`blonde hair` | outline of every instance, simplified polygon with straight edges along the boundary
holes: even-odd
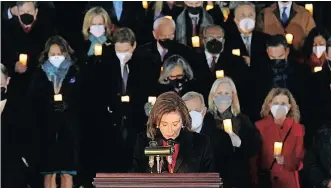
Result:
[[[287,117],[293,118],[295,122],[299,122],[300,120],[300,113],[299,108],[293,96],[289,90],[284,88],[273,88],[269,93],[265,99],[260,113],[261,117],[263,118],[270,115],[270,112],[271,110],[269,106],[274,98],[279,95],[284,95],[288,97],[289,99],[289,103],[291,106],[291,107],[287,115]]]
[[[173,112],[177,112],[181,115],[182,125],[189,130],[191,127],[191,118],[189,114],[189,112],[184,101],[183,101],[179,95],[174,92],[165,92],[158,97],[150,113],[149,118],[147,124],[147,137],[153,139],[155,138],[157,126],[160,124],[161,119],[165,113],[166,114]]]
[[[101,7],[93,7],[85,14],[83,24],[82,33],[84,37],[85,40],[88,40],[89,32],[89,28],[91,25],[92,21],[94,17],[100,15],[103,17],[104,21],[105,28],[106,30],[106,34],[107,38],[110,38],[111,36],[111,26],[112,24],[109,16],[107,12]]]
[[[232,90],[232,98],[231,111],[233,115],[234,116],[236,117],[239,113],[240,115],[240,105],[237,93],[237,90],[235,85],[232,79],[228,77],[223,77],[225,78],[218,78],[213,84],[209,95],[208,100],[209,111],[216,115],[217,111],[217,107],[214,102],[214,98],[217,93],[216,92],[216,91],[220,84],[226,83],[229,84]]]

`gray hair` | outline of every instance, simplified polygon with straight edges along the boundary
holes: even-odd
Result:
[[[199,98],[203,107],[205,107],[205,103],[204,98],[202,95],[202,94],[192,91],[191,91],[189,92],[188,92],[182,96],[182,98],[184,101],[185,102],[192,99]]]
[[[6,66],[1,63],[0,64],[1,70],[1,74],[2,74],[6,77],[7,77],[9,76],[8,69],[5,67]]]
[[[38,7],[38,5],[37,1],[17,1],[16,6],[19,7],[23,6],[25,3],[29,3],[29,2],[33,3],[35,9],[39,8]]]
[[[192,80],[194,75],[191,67],[183,57],[178,55],[173,55],[166,59],[163,65],[163,70],[160,75],[159,79],[159,83],[164,84],[169,84],[169,80],[168,78],[175,67],[179,66],[183,68],[184,76],[190,80]]]
[[[236,15],[237,9],[242,6],[246,6],[244,5],[252,7],[255,11],[255,5],[252,3],[248,1],[245,1],[241,2],[239,4],[239,1],[234,10],[234,15]]]
[[[225,33],[224,29],[220,26],[219,25],[211,24],[213,25],[209,25],[203,28],[203,37],[205,37],[208,30],[208,29],[215,28],[220,29],[222,32],[224,37]]]
[[[172,19],[170,19],[166,17],[161,17],[157,19],[156,19],[153,24],[153,30],[157,30],[160,25],[165,24],[166,21],[171,21],[172,24],[175,29],[176,27],[176,25],[174,20]]]

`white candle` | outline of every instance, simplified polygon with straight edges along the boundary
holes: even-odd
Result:
[[[148,1],[142,1],[142,5],[144,9],[148,9]]]
[[[224,76],[224,71],[222,70],[217,70],[216,73],[216,78],[223,78]]]
[[[305,4],[305,9],[308,10],[313,16],[313,4]]]
[[[293,42],[293,35],[289,33],[285,35],[287,43],[290,44],[294,43]]]
[[[193,36],[192,39],[192,46],[195,47],[200,47],[200,40],[199,36]]]
[[[156,101],[156,97],[154,96],[149,96],[148,98],[148,102],[153,105],[154,105]]]
[[[165,16],[164,17],[171,20],[172,20],[172,16],[167,16],[169,15]]]
[[[61,94],[58,94],[54,95],[54,101],[62,101],[63,99]]]
[[[102,45],[100,44],[96,44],[94,48],[94,54],[95,56],[99,56],[102,55]]]
[[[281,142],[274,142],[274,155],[277,156],[281,155],[282,151],[282,149],[283,143]]]
[[[27,61],[28,57],[27,54],[20,54],[19,57],[19,62],[24,65],[27,65]]]
[[[240,49],[233,49],[232,52],[233,55],[240,56]]]
[[[315,73],[321,71],[322,69],[322,67],[320,66],[316,66],[318,67],[314,67],[314,71]]]
[[[130,102],[130,97],[128,96],[122,96],[121,98],[121,102]]]
[[[214,8],[214,5],[207,5],[206,7],[206,11],[210,10]]]
[[[224,120],[223,121],[224,131],[230,134],[232,134],[233,133],[232,124],[232,123],[231,119],[226,119]]]

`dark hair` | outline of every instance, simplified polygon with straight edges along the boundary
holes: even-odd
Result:
[[[322,36],[326,41],[328,40],[330,36],[329,32],[325,29],[320,27],[314,27],[309,33],[306,39],[305,40],[303,48],[303,54],[307,57],[305,58],[309,58],[312,53],[313,50],[312,50],[314,42],[314,38],[318,36]]]
[[[134,32],[129,28],[121,28],[117,30],[116,30],[113,35],[113,37],[112,39],[114,44],[118,42],[121,43],[130,43],[132,47],[135,44],[136,40]]]
[[[276,47],[281,45],[282,46],[283,46],[286,50],[289,46],[286,39],[284,35],[278,34],[270,36],[268,40],[267,41],[267,48],[270,47]]]
[[[38,8],[38,4],[37,1],[17,1],[16,4],[17,7],[21,7],[22,6],[26,3],[30,3],[29,2],[33,3],[33,4],[36,10]]]
[[[185,103],[179,95],[174,92],[165,92],[158,97],[150,113],[149,118],[147,124],[147,136],[152,139],[153,139],[156,134],[156,128],[159,124],[164,114],[167,114],[173,112],[177,112],[180,114],[182,121],[183,126],[190,129],[191,127],[191,118],[188,110]]]
[[[66,58],[66,59],[70,59],[72,62],[74,64],[76,60],[73,55],[74,53],[74,51],[70,46],[66,40],[62,37],[58,35],[54,36],[53,36],[48,39],[45,45],[45,47],[39,58],[39,61],[42,65],[48,58],[48,54],[50,49],[53,44],[57,44],[60,48],[62,53]]]

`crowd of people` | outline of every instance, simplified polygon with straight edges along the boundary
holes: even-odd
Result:
[[[72,22],[66,25],[57,20],[62,14],[56,14],[52,2],[19,1],[2,3],[1,58],[1,187],[7,188],[38,187],[51,188],[91,187],[96,173],[157,172],[143,151],[154,141],[160,146],[166,146],[169,140],[173,140],[175,150],[169,165],[166,159],[161,172],[170,173],[194,173],[215,172],[220,174],[224,188],[308,188],[312,187],[331,188],[331,36],[324,25],[315,23],[312,13],[313,7],[307,8],[291,1],[278,1],[262,9],[251,2],[174,1],[138,2],[119,1],[105,2],[86,2],[86,11],[77,18],[65,17]]]

